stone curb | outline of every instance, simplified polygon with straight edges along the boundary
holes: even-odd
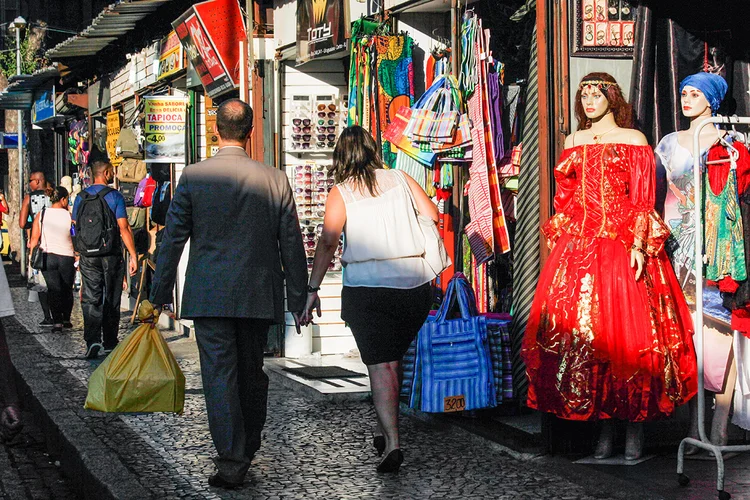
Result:
[[[25,335],[7,334],[7,339],[25,407],[32,412],[44,434],[48,450],[59,458],[62,471],[70,479],[78,493],[87,499],[107,499],[138,500],[151,498],[151,494],[139,483],[136,477],[123,464],[117,454],[102,442],[64,400],[53,383],[45,377],[39,367],[51,362],[42,355],[43,347],[30,333]],[[22,329],[26,329],[14,318],[5,318],[6,322],[14,321]]]

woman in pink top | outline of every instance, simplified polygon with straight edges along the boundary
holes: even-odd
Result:
[[[70,232],[71,226],[71,218],[68,208],[69,194],[66,188],[59,186],[47,191],[52,206],[44,209],[35,217],[32,229],[31,248],[34,248],[41,239],[41,247],[45,254],[44,268],[42,272],[48,287],[50,308],[54,323],[52,332],[61,332],[63,328],[68,328],[72,327],[70,320],[73,304],[73,288],[75,276],[75,262],[74,251]]]

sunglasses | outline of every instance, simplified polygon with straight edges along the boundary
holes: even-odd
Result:
[[[322,134],[323,133],[335,133],[336,129],[336,126],[318,126],[317,128],[317,132]]]
[[[293,125],[298,127],[301,125],[306,126],[304,127],[310,126],[311,122],[311,119],[306,119],[294,118],[292,121]]]
[[[315,232],[311,232],[313,233],[304,233],[303,236],[309,242],[314,242],[314,239],[315,241],[317,234],[316,236]]]
[[[317,142],[316,144],[317,148],[332,148],[335,146],[335,142]]]
[[[335,121],[332,119],[327,120],[323,119],[319,119],[317,122],[317,125],[320,126],[328,125],[329,126],[333,126],[335,125]]]
[[[312,265],[314,261],[314,257],[308,257],[307,260],[308,265]]]
[[[303,149],[310,149],[311,145],[309,142],[305,142],[301,143],[295,141],[292,145],[294,150]]]
[[[307,164],[303,165],[296,165],[295,167],[295,171],[299,173],[299,172],[303,171],[307,171],[309,172],[313,167],[313,165]]]
[[[318,141],[325,141],[326,139],[330,142],[332,142],[336,140],[336,138],[335,134],[326,134],[328,135],[322,134],[318,134],[317,137]]]
[[[330,119],[335,119],[337,114],[334,112],[318,112],[317,115],[320,118],[325,118],[326,116]]]
[[[295,188],[295,193],[299,194],[303,194],[303,193],[308,196],[312,194],[312,189],[308,188],[304,188],[298,187],[299,188]]]
[[[311,132],[311,127],[309,126],[302,127],[297,126],[293,127],[293,132],[299,134],[299,133],[303,133],[307,134]]]
[[[295,134],[292,136],[295,141],[300,141],[309,142],[311,138],[311,134],[307,134],[301,135]]]
[[[336,111],[337,109],[337,105],[332,103],[327,105],[325,104],[318,104],[317,109],[319,111],[324,111],[327,109],[331,111]]]

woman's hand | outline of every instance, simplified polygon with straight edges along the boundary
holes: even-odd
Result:
[[[643,251],[641,248],[634,245],[630,252],[630,267],[636,269],[635,276],[636,282],[641,276],[643,271],[644,265],[645,260]]]
[[[307,298],[307,302],[304,310],[300,319],[301,326],[307,326],[313,322],[313,310],[317,311],[317,316],[321,318],[321,301],[319,296],[317,292],[309,292]]]

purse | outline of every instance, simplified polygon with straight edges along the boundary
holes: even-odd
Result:
[[[452,262],[448,254],[444,244],[440,236],[435,222],[430,218],[419,213],[414,196],[403,172],[399,171],[402,182],[409,195],[416,218],[425,240],[425,251],[422,257],[432,271],[437,276],[444,270],[451,265]]]
[[[45,252],[41,249],[41,239],[43,235],[43,221],[46,209],[42,209],[40,220],[40,240],[37,244],[33,249],[31,255],[31,260],[30,264],[33,269],[39,270],[43,270],[45,266],[46,256]]]

